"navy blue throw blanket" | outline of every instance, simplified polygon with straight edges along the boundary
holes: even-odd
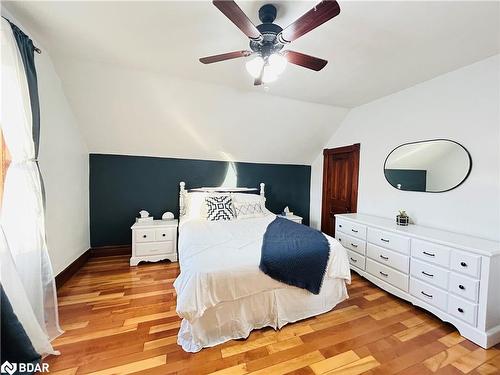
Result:
[[[305,289],[314,294],[319,294],[329,257],[330,249],[329,243],[325,236],[319,231],[283,218],[278,217],[269,224],[264,235],[259,268],[266,274],[274,279],[287,284]]]

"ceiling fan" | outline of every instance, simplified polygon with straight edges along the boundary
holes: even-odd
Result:
[[[276,7],[271,4],[263,5],[259,10],[259,18],[263,24],[255,26],[236,3],[232,0],[213,0],[214,5],[250,39],[250,50],[237,51],[200,58],[200,62],[207,64],[243,57],[256,56],[246,63],[246,69],[254,78],[254,82],[256,86],[276,80],[279,74],[283,72],[288,62],[316,71],[321,70],[327,64],[326,60],[290,50],[282,51],[283,47],[338,15],[340,11],[340,7],[336,0],[324,0],[303,15],[285,29],[274,23],[277,13]]]

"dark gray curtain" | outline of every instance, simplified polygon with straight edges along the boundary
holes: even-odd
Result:
[[[38,154],[40,135],[40,112],[38,92],[37,74],[36,71],[34,57],[35,48],[31,39],[15,25],[9,21],[16,41],[18,46],[23,63],[27,79],[30,99],[32,116],[32,130],[35,149],[35,158],[38,158]]]
[[[0,286],[1,323],[1,354],[0,363],[4,363],[4,361],[8,361],[12,363],[38,363],[42,357],[32,348],[31,342],[13,310],[9,301],[1,285]],[[16,373],[21,374],[18,370]]]
[[[13,311],[10,303],[2,287],[0,285],[1,294],[1,363],[7,360],[12,363],[36,363],[40,361],[41,357],[34,349],[30,340],[21,324]],[[38,159],[38,154],[40,134],[40,115],[37,78],[34,60],[34,54],[35,48],[31,39],[16,26],[7,20],[10,24],[18,47],[21,55],[27,79],[32,113],[32,128],[35,153],[35,159]],[[43,181],[40,174],[40,178],[42,189],[42,197],[44,197]],[[23,374],[16,370],[15,374]]]

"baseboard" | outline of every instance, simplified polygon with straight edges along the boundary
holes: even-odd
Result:
[[[91,249],[88,249],[62,271],[55,277],[56,288],[59,289],[87,262],[91,255]]]
[[[132,252],[131,247],[131,245],[118,245],[116,246],[110,246],[94,247],[90,249],[90,253],[91,257],[116,256],[119,255],[127,255],[131,256]]]

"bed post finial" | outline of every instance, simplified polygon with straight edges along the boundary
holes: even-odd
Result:
[[[265,185],[264,183],[260,183],[260,196],[264,197],[265,195]]]
[[[180,210],[179,215],[180,217],[184,215],[185,213],[185,192],[186,194],[185,186],[185,182],[181,181],[180,184],[179,202],[179,206]]]

